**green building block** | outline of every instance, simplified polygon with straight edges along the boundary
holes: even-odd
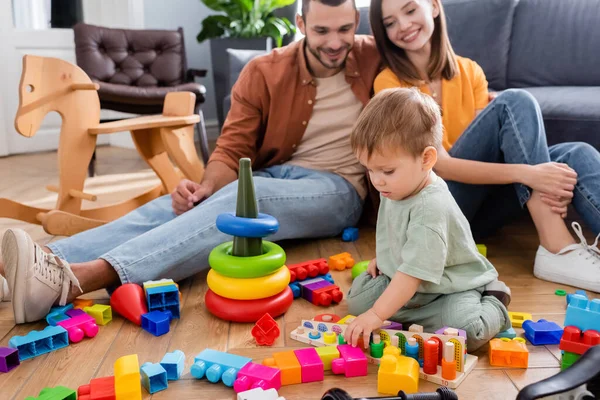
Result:
[[[77,396],[76,391],[62,386],[58,386],[53,388],[45,388],[40,392],[38,397],[28,397],[24,400],[77,400]]]
[[[486,245],[482,244],[477,244],[477,248],[480,254],[487,258],[487,249]]]
[[[562,356],[561,359],[561,370],[567,369],[581,357],[580,355],[574,353],[568,352],[565,351]]]

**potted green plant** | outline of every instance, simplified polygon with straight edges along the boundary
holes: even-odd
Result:
[[[201,0],[208,8],[219,13],[205,18],[202,22],[202,28],[196,38],[199,43],[209,40],[210,44],[217,111],[220,124],[222,124],[224,119],[222,103],[227,91],[228,85],[227,78],[229,73],[227,49],[242,49],[271,51],[274,42],[277,47],[281,46],[285,38],[289,38],[295,34],[296,27],[288,18],[278,15],[282,9],[286,8],[291,11],[288,15],[294,16],[296,0]]]

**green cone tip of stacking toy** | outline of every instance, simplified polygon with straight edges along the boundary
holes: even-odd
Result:
[[[236,209],[236,216],[247,218],[258,218],[258,208],[256,199],[252,174],[251,160],[248,158],[241,158],[239,161],[238,184],[237,202]],[[245,238],[236,236],[233,240],[233,248],[232,252],[234,256],[243,257],[255,256],[263,254],[262,238]]]

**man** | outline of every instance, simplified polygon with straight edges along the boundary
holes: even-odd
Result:
[[[160,278],[184,279],[206,268],[208,255],[215,246],[230,239],[216,229],[215,221],[218,214],[235,210],[238,158],[250,157],[253,162],[255,188],[260,211],[277,217],[281,228],[270,240],[332,236],[359,220],[366,191],[365,172],[352,153],[349,140],[351,129],[364,105],[369,101],[373,81],[379,69],[379,56],[372,37],[354,36],[359,17],[353,0],[306,0],[296,22],[305,39],[251,61],[244,69],[232,90],[232,106],[201,183],[183,180],[172,194],[155,200],[119,219],[100,227],[51,244],[44,248],[37,245],[21,230],[8,230],[1,243],[4,265],[0,264],[0,271],[7,279],[17,324],[42,319],[54,303],[65,304],[80,294],[129,282],[139,283]]]

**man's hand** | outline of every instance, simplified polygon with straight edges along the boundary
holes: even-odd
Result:
[[[373,309],[370,309],[356,318],[347,326],[344,335],[346,342],[355,348],[362,333],[364,347],[368,348],[371,334],[375,329],[380,328],[383,324],[383,320],[375,313]]]
[[[212,187],[206,183],[200,184],[184,178],[170,196],[172,196],[172,206],[176,215],[180,215],[191,209],[198,203],[212,195],[213,191]]]
[[[498,97],[498,93],[497,92],[493,92],[491,91],[489,92],[488,93],[488,102],[492,102],[494,99]]]

